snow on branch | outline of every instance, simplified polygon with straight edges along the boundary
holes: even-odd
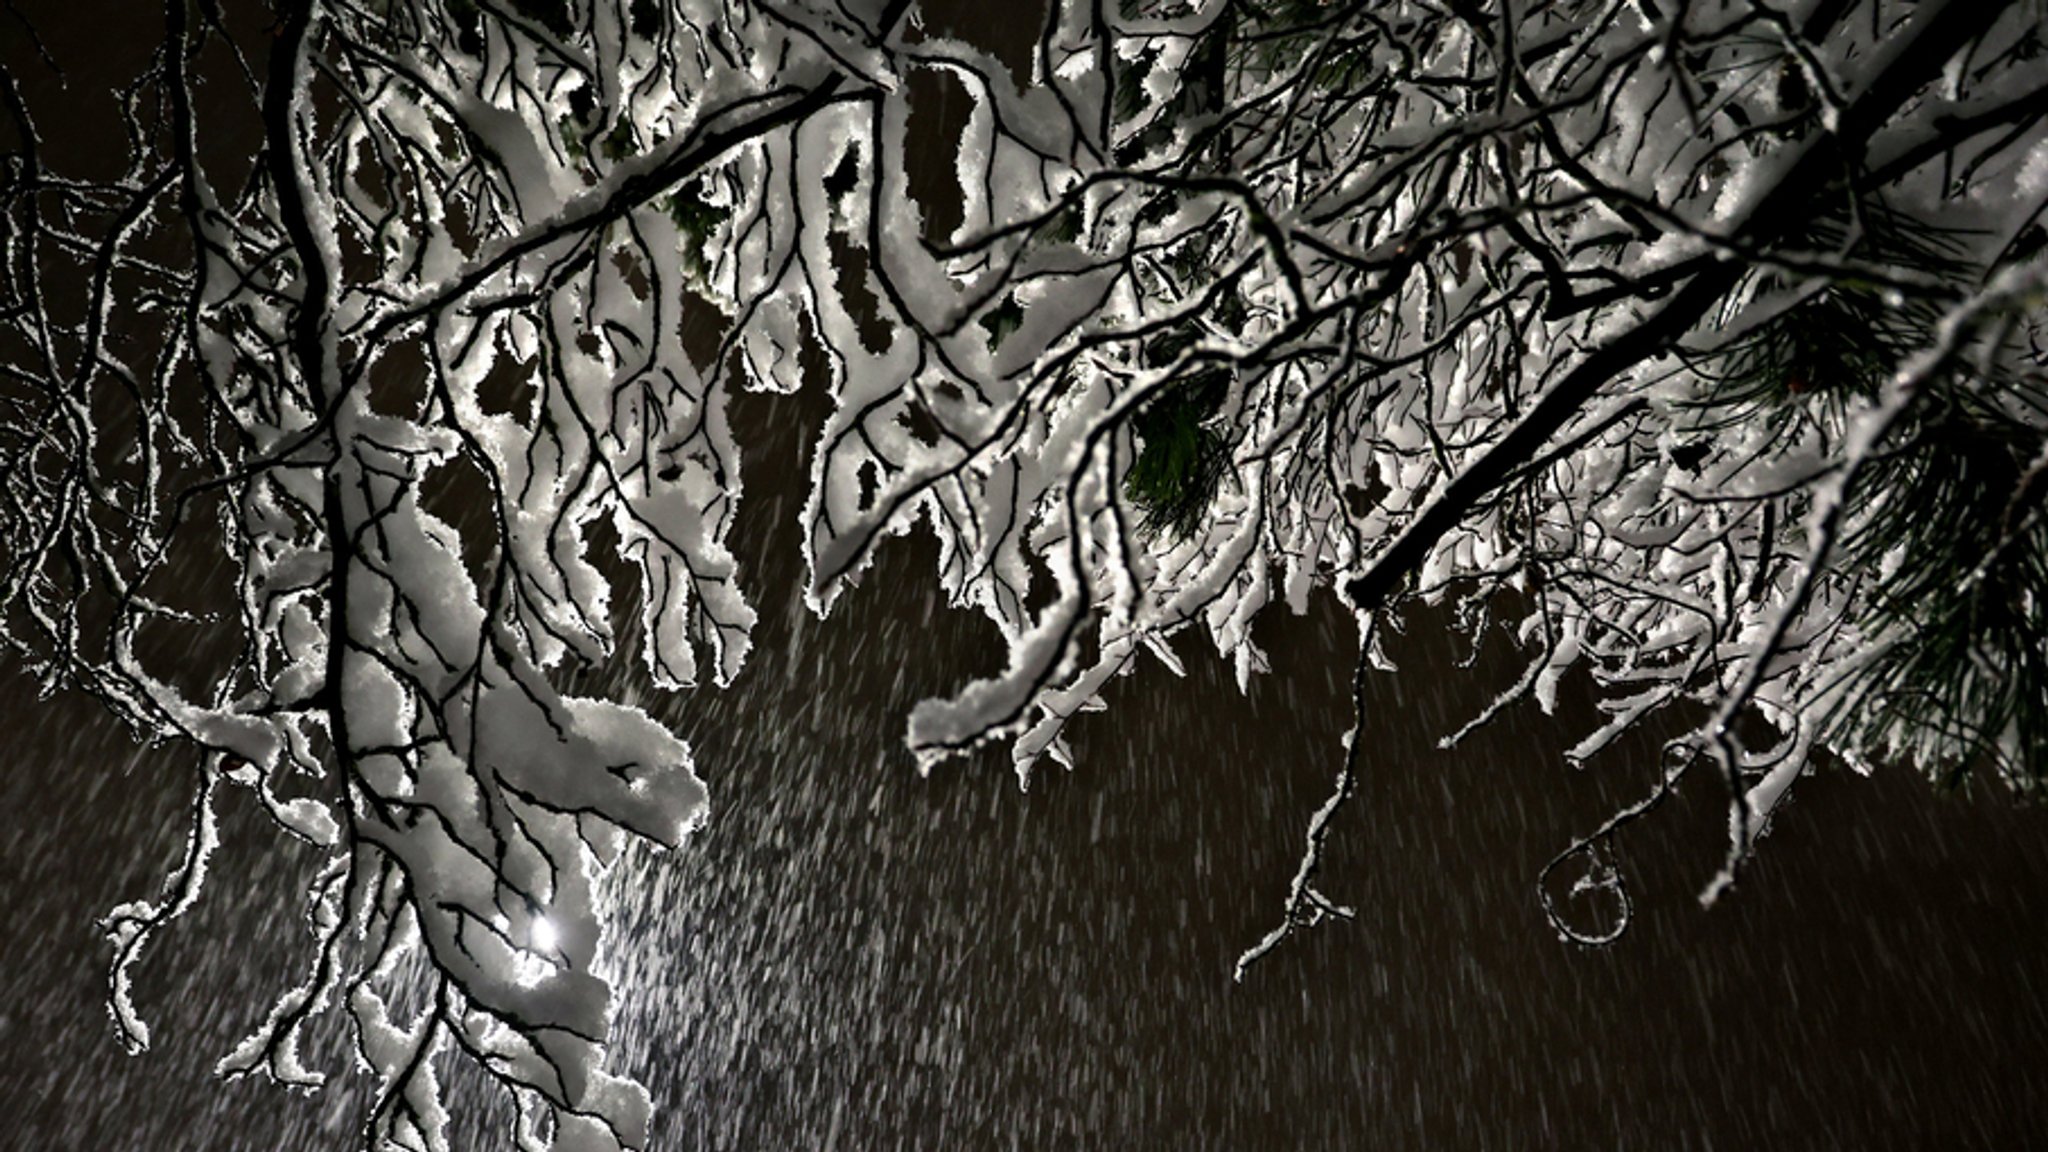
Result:
[[[906,737],[919,768],[1003,740],[1023,782],[1044,755],[1071,765],[1067,725],[1192,629],[1245,681],[1265,668],[1257,617],[1337,595],[1361,620],[1355,698],[1387,659],[1376,637],[1416,602],[1448,604],[1473,645],[1505,631],[1524,671],[1472,725],[1581,680],[1610,717],[1567,754],[1584,761],[1673,706],[1703,703],[1714,719],[1669,744],[1654,792],[1567,847],[1538,880],[1544,908],[1568,940],[1609,942],[1630,916],[1618,845],[1699,764],[1719,774],[1731,803],[1725,888],[1798,778],[1823,757],[2040,786],[2048,747],[2048,350],[2041,276],[2048,166],[2038,5],[1974,0],[1645,3],[1050,3],[1023,76],[984,46],[925,30],[915,4],[612,0],[557,6],[451,0],[295,0],[264,44],[236,44],[208,6],[169,0],[163,50],[135,86],[123,174],[84,180],[2,68],[0,105],[27,146],[6,161],[0,365],[0,636],[45,689],[86,691],[144,740],[185,742],[202,758],[189,847],[160,895],[112,912],[114,1013],[131,1044],[148,1038],[127,977],[134,958],[201,890],[219,786],[249,787],[282,830],[322,853],[307,974],[221,1068],[316,1084],[308,1025],[337,1010],[379,1091],[363,1131],[370,1147],[447,1148],[440,1069],[468,1058],[518,1098],[527,1146],[644,1147],[646,1094],[604,1066],[612,992],[592,973],[604,923],[593,880],[630,838],[677,846],[708,810],[691,750],[634,704],[567,693],[565,675],[636,643],[647,683],[668,691],[742,675],[756,621],[729,538],[742,494],[731,390],[824,391],[801,522],[809,607],[827,614],[896,535],[931,532],[948,600],[987,618],[1008,649],[1002,672],[914,708]],[[1324,895],[1323,850],[1363,771],[1361,702],[1329,800],[1314,815],[1276,927],[1241,957],[1238,976],[1303,926],[1361,916]],[[949,156],[958,227],[936,236],[911,186],[916,76],[939,73],[971,106]],[[258,154],[229,155],[194,113],[199,90],[233,89]],[[198,588],[188,574],[219,557],[233,579]],[[1567,861],[1585,868],[1563,901],[1547,882]]]

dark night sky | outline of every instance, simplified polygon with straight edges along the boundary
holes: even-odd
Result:
[[[1991,794],[1943,797],[1909,774],[1806,780],[1734,896],[1709,913],[1693,900],[1722,848],[1718,791],[1704,778],[1624,843],[1642,917],[1618,947],[1590,953],[1559,944],[1544,923],[1531,884],[1548,856],[1645,785],[1654,764],[1647,736],[1575,773],[1557,754],[1587,723],[1517,711],[1452,754],[1433,745],[1514,675],[1501,653],[1461,672],[1440,632],[1420,622],[1396,650],[1405,672],[1373,679],[1368,786],[1342,825],[1324,890],[1359,907],[1359,920],[1295,939],[1235,988],[1229,964],[1276,916],[1307,814],[1322,800],[1346,724],[1351,625],[1334,612],[1265,622],[1275,670],[1243,697],[1189,637],[1187,682],[1150,669],[1080,730],[1078,772],[1046,768],[1024,796],[995,755],[918,780],[899,744],[907,706],[998,661],[984,626],[935,606],[928,545],[900,541],[831,622],[801,616],[794,532],[802,416],[787,399],[749,398],[738,405],[750,497],[737,537],[763,619],[755,661],[735,690],[658,702],[695,746],[716,807],[712,825],[676,855],[632,858],[614,879],[622,1068],[654,1088],[659,1148],[2019,1148],[2048,1128],[2048,1095],[2036,1090],[2048,1020],[2048,814]],[[0,1077],[1,1146],[108,1150],[348,1148],[355,1099],[211,1082],[204,1069],[259,1018],[305,954],[296,908],[310,859],[282,846],[238,797],[207,901],[158,943],[139,996],[162,1041],[143,1058],[122,1056],[100,1005],[103,952],[91,922],[114,903],[150,894],[177,850],[190,762],[176,753],[142,755],[82,700],[40,702],[11,665],[0,684],[11,755],[0,784]],[[496,1147],[478,1129],[497,1105],[458,1107],[458,1147]],[[94,26],[82,16],[61,31],[85,43]]]

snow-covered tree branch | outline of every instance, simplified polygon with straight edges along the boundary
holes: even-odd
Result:
[[[114,1015],[131,1045],[148,1043],[127,975],[151,935],[200,893],[222,784],[251,788],[282,829],[327,853],[310,905],[312,968],[222,1069],[316,1083],[299,1050],[307,1024],[339,1007],[381,1092],[363,1136],[371,1146],[444,1147],[436,1054],[463,1053],[520,1098],[529,1143],[642,1147],[646,1095],[602,1067],[611,992],[590,972],[601,932],[591,881],[631,836],[673,847],[707,811],[689,748],[631,703],[570,695],[560,674],[635,642],[650,683],[669,690],[741,675],[755,618],[727,541],[743,491],[725,400],[736,388],[828,391],[802,518],[810,608],[827,615],[892,536],[931,532],[951,602],[985,615],[1008,648],[1003,672],[914,709],[907,740],[920,768],[1001,740],[1023,781],[1115,679],[1154,659],[1179,673],[1178,636],[1201,632],[1243,680],[1266,667],[1252,625],[1266,609],[1337,595],[1360,620],[1359,678],[1389,665],[1378,638],[1442,602],[1476,641],[1504,627],[1527,669],[1475,723],[1583,677],[1610,718],[1565,755],[1583,762],[1660,712],[1686,717],[1648,796],[1564,847],[1540,886],[1553,925],[1583,943],[1618,937],[1630,904],[1608,848],[1693,772],[1714,776],[1729,802],[1724,890],[1816,755],[2034,787],[2048,772],[2048,305],[2048,14],[2036,0],[1138,0],[1050,5],[1026,75],[932,26],[910,0],[281,0],[269,11],[169,0],[160,52],[127,94],[126,170],[83,178],[4,72],[0,99],[24,147],[8,158],[0,384],[0,628],[47,689],[87,691],[142,737],[200,749],[190,848],[160,897],[112,912]],[[944,236],[926,223],[907,164],[915,74],[938,75],[972,102],[955,167],[961,223]],[[1358,915],[1317,888],[1322,848],[1372,760],[1359,715],[1278,920],[1245,965],[1309,924]],[[690,325],[716,329],[715,350],[685,347]]]

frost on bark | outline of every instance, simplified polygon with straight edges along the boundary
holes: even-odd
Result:
[[[601,930],[591,880],[630,836],[674,846],[706,812],[688,748],[632,704],[566,695],[556,675],[634,638],[651,683],[672,690],[740,674],[754,620],[726,541],[742,491],[724,400],[734,388],[829,391],[802,518],[810,607],[826,615],[892,535],[933,533],[941,588],[1004,638],[1007,668],[913,710],[907,740],[920,767],[1002,740],[1022,781],[1109,684],[1199,631],[1244,679],[1266,667],[1251,630],[1261,611],[1337,594],[1360,619],[1360,683],[1410,603],[1447,603],[1474,639],[1505,624],[1527,669],[1474,723],[1584,676],[1611,718],[1565,755],[1579,762],[1668,706],[1703,703],[1705,720],[1668,744],[1657,790],[1565,848],[1540,891],[1555,926],[1584,943],[1612,939],[1628,919],[1611,840],[1696,769],[1727,787],[1729,843],[1718,894],[1815,755],[1989,774],[2026,790],[2048,771],[2045,311],[2043,8],[2034,0],[1131,1],[1050,5],[1026,75],[925,23],[916,4],[675,0],[294,0],[255,43],[212,5],[169,3],[162,50],[130,94],[129,166],[115,179],[73,178],[38,144],[37,113],[2,76],[0,95],[27,148],[8,159],[0,426],[5,638],[48,689],[86,690],[144,737],[202,750],[189,851],[160,896],[112,912],[114,1015],[132,1045],[149,1036],[126,991],[129,963],[199,893],[222,784],[253,789],[282,828],[328,853],[310,904],[312,968],[222,1069],[315,1083],[297,1048],[306,1023],[339,1008],[380,1088],[365,1143],[444,1147],[436,1054],[463,1053],[520,1097],[526,1141],[574,1148],[644,1145],[646,1094],[602,1068],[610,991],[590,972]],[[973,105],[955,160],[962,223],[939,236],[909,191],[910,84],[916,72],[943,73]],[[1323,843],[1369,762],[1358,717],[1276,926],[1243,961],[1346,909],[1316,887]],[[214,152],[198,94],[233,84],[262,140],[254,162]],[[216,553],[233,589],[190,589],[173,578],[194,550]],[[692,358],[681,332],[706,318],[722,333],[712,356]],[[196,634],[228,653],[216,666],[172,658]],[[1733,721],[1754,712],[1774,737],[1746,747]]]

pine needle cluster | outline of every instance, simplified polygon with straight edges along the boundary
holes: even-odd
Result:
[[[2048,380],[2025,348],[2014,345],[1966,364],[1959,361],[1927,384],[1910,417],[1852,488],[1844,573],[1861,589],[1855,625],[1878,646],[1828,722],[1830,743],[1874,760],[1912,762],[1952,787],[1983,771],[2026,794],[2048,781],[2048,434]],[[1837,278],[1777,314],[1701,369],[1711,385],[1700,409],[1702,431],[1762,420],[1773,433],[1790,436],[1807,427],[1838,437],[1861,403],[1873,399],[1914,350],[1930,346],[1941,306],[1937,296],[1907,298],[1851,276]],[[1900,268],[1966,292],[1986,274],[1964,257],[1966,237],[1897,212],[1867,212],[1854,243],[1844,221],[1821,221],[1807,241],[1814,249],[1840,251],[1862,266]],[[1797,515],[1783,518],[1796,532]]]

